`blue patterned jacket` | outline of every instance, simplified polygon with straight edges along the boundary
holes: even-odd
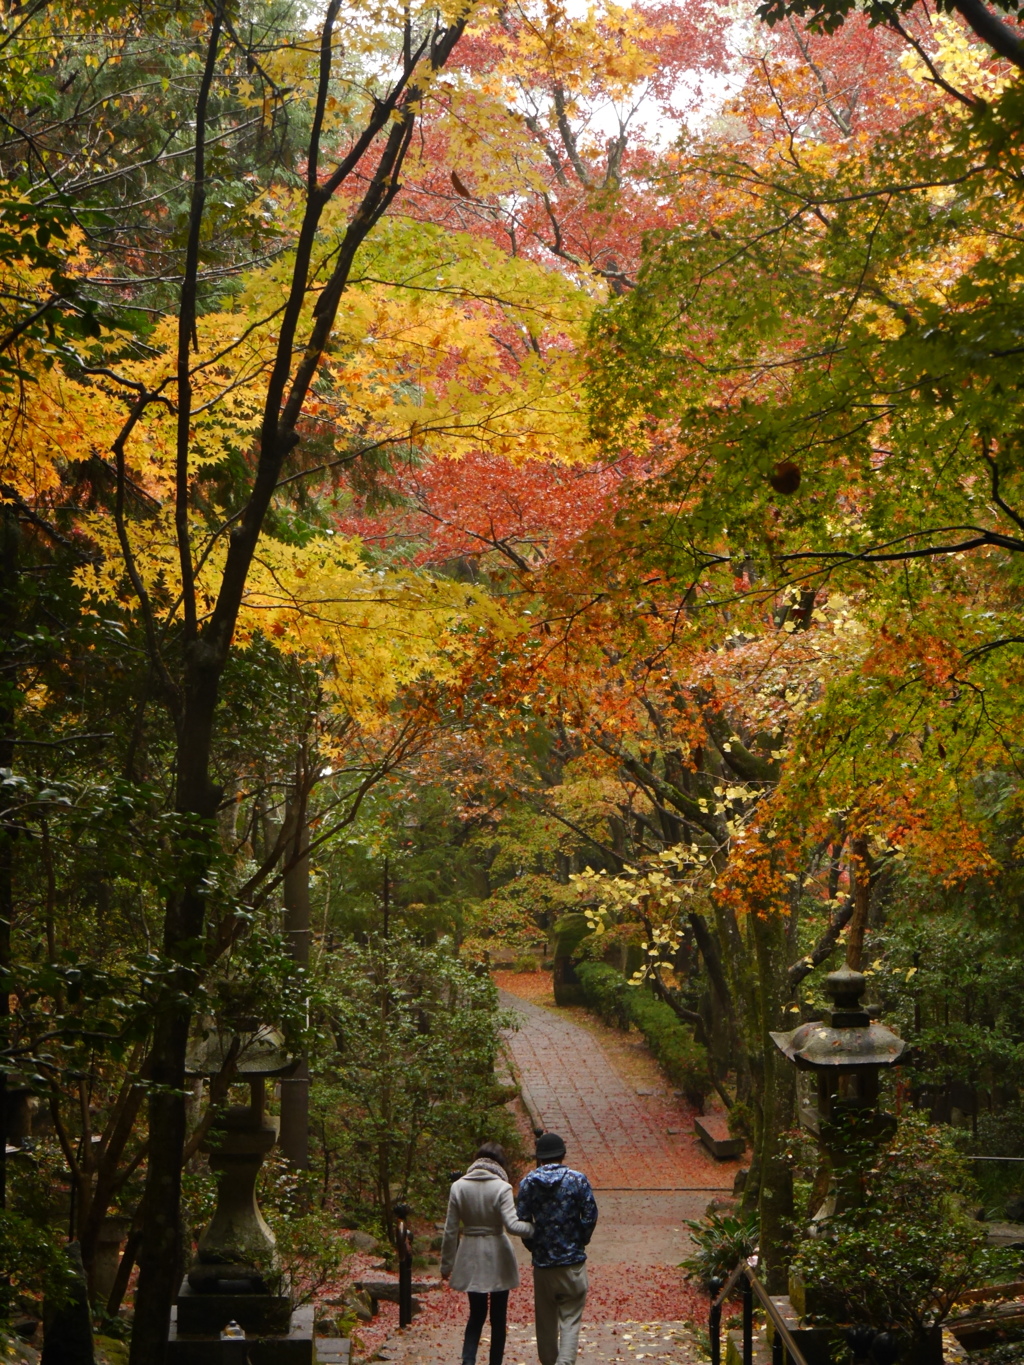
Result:
[[[524,1240],[524,1244],[532,1253],[534,1266],[542,1268],[580,1264],[586,1260],[585,1246],[590,1242],[598,1217],[598,1210],[587,1176],[557,1163],[547,1163],[526,1174],[520,1183],[517,1201],[517,1212],[520,1219],[534,1223],[536,1230],[533,1238]]]

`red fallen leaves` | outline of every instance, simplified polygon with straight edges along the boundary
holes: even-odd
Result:
[[[692,1322],[705,1327],[708,1310],[707,1296],[685,1282],[681,1271],[671,1266],[625,1263],[588,1266],[590,1286],[583,1323]],[[423,1312],[415,1317],[414,1328],[452,1327],[453,1343],[459,1339],[468,1312],[465,1294],[438,1289],[422,1296]],[[357,1333],[363,1345],[362,1357],[370,1359],[385,1341],[398,1330],[398,1309],[396,1304],[382,1303],[380,1313],[371,1324],[360,1324]],[[521,1272],[521,1285],[509,1297],[509,1322],[521,1324],[533,1323],[532,1271],[525,1267]]]
[[[507,971],[494,971],[491,976],[498,990],[504,990],[523,999],[540,1001],[553,1000],[553,990],[551,972],[539,971],[530,973]]]

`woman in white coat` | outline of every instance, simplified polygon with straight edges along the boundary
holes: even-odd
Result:
[[[474,1365],[489,1302],[491,1329],[489,1365],[502,1365],[506,1336],[508,1292],[520,1283],[514,1248],[507,1233],[526,1238],[533,1236],[534,1225],[517,1219],[504,1149],[496,1143],[483,1143],[468,1171],[452,1185],[442,1246],[441,1275],[455,1289],[468,1293],[469,1317],[464,1339],[462,1365]]]

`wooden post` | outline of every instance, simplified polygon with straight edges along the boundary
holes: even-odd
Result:
[[[406,1204],[397,1204],[394,1210],[396,1217],[395,1242],[398,1259],[399,1285],[399,1327],[403,1328],[412,1324],[412,1236],[407,1220],[411,1211]]]
[[[718,1297],[722,1287],[722,1282],[719,1278],[715,1277],[710,1280],[711,1305],[709,1315],[709,1330],[711,1361],[711,1365],[720,1365],[721,1357],[721,1344],[720,1340],[722,1307]]]

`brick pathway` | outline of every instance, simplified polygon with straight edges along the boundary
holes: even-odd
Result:
[[[693,1111],[680,1098],[673,1106],[658,1106],[669,1121],[660,1125],[641,1095],[624,1081],[610,1063],[596,1036],[567,1017],[502,991],[501,1004],[519,1016],[520,1028],[507,1036],[527,1107],[540,1125],[563,1136],[568,1148],[567,1163],[585,1170],[595,1190],[670,1191],[722,1190],[730,1188],[738,1162],[716,1162],[693,1136]]]
[[[677,1265],[690,1249],[685,1220],[700,1218],[712,1192],[730,1190],[738,1162],[715,1162],[692,1135],[693,1112],[670,1088],[647,1057],[625,1057],[632,1044],[573,1011],[559,1011],[502,991],[502,1005],[518,1014],[520,1027],[506,1038],[527,1106],[538,1124],[560,1133],[568,1143],[568,1163],[586,1170],[597,1193],[601,1217],[588,1253],[590,1288],[580,1348],[580,1365],[637,1360],[659,1365],[698,1365],[699,1359],[683,1318],[704,1319],[705,1297],[685,1283]],[[406,1332],[393,1332],[376,1357],[398,1365],[458,1365],[466,1304],[461,1294],[433,1292],[425,1296],[424,1315]],[[523,1282],[509,1300],[510,1326],[504,1365],[536,1365],[536,1352],[532,1316],[532,1276],[526,1251],[515,1238]],[[489,1336],[486,1328],[477,1362],[486,1365]]]

